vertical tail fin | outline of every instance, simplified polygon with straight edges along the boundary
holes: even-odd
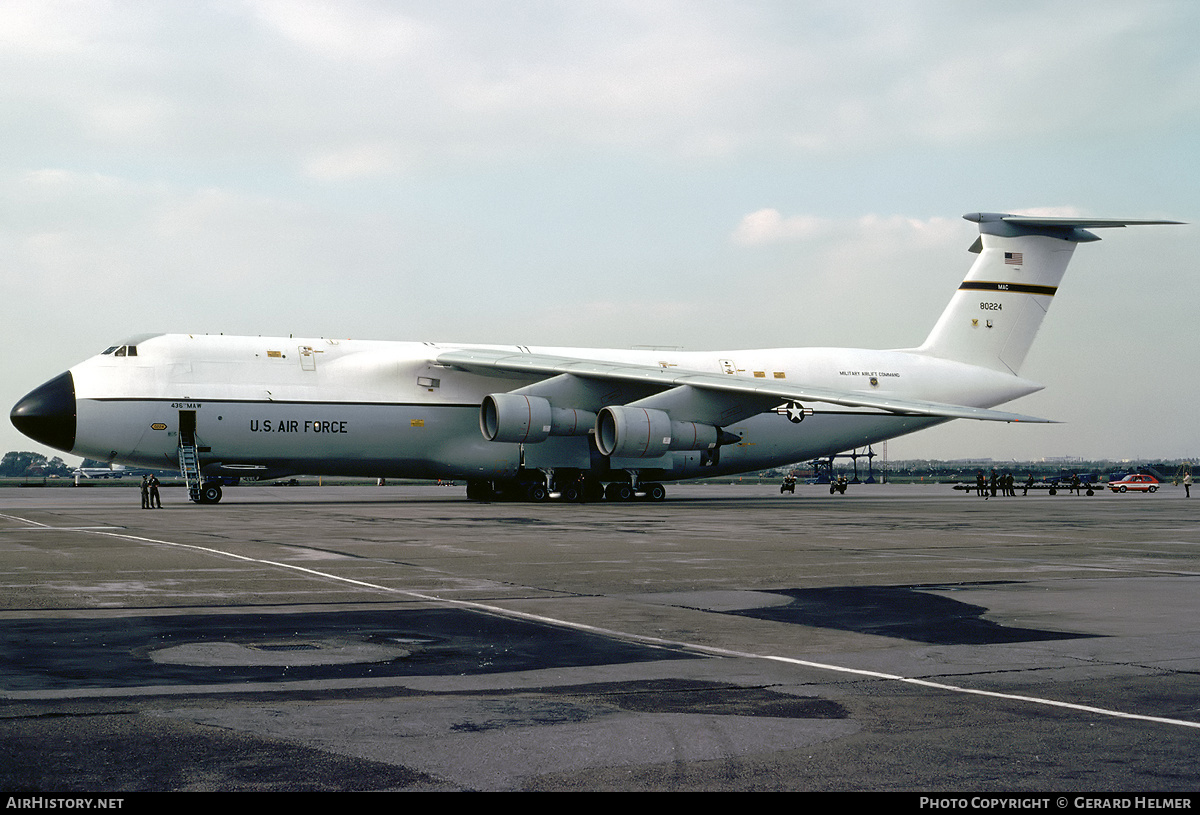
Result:
[[[980,237],[970,251],[980,254],[924,343],[917,352],[1016,374],[1025,358],[1053,298],[1077,243],[1100,240],[1088,228],[1180,223],[1172,221],[1122,220],[1020,216],[992,213],[971,213],[963,217],[979,224]]]

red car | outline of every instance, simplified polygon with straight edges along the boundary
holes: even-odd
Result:
[[[1157,491],[1159,483],[1154,477],[1143,474],[1129,474],[1117,481],[1108,483],[1109,488],[1114,492],[1141,491],[1152,493]]]

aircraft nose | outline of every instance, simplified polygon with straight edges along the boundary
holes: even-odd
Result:
[[[72,374],[68,371],[35,389],[18,402],[11,411],[10,418],[14,426],[21,432],[34,440],[68,453],[75,447],[76,433],[76,399]]]

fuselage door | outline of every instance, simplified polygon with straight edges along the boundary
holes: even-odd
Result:
[[[179,444],[186,446],[194,446],[196,442],[195,437],[197,425],[197,415],[195,410],[180,410],[178,414],[179,422]]]
[[[311,346],[300,346],[298,349],[300,360],[302,370],[309,371],[315,371],[316,367],[316,358],[314,350]]]

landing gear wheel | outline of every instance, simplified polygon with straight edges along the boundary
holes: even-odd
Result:
[[[220,485],[216,483],[204,484],[200,494],[200,503],[213,504],[220,502],[222,495],[222,489]]]
[[[615,482],[609,484],[605,489],[605,495],[608,501],[628,501],[632,499],[634,495],[633,486],[627,483]]]
[[[526,488],[526,499],[532,502],[539,503],[546,501],[548,497],[548,491],[545,485],[538,483],[531,483]]]
[[[647,500],[657,502],[665,500],[666,494],[666,489],[661,483],[652,483],[645,486]]]

